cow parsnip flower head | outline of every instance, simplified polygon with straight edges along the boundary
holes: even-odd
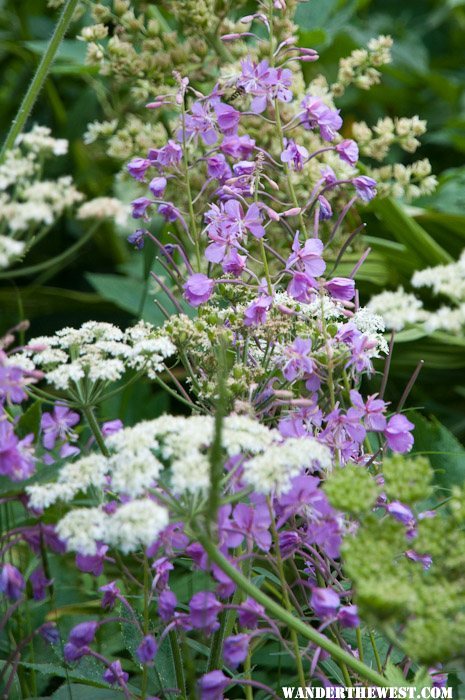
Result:
[[[175,347],[167,337],[161,334],[150,324],[143,321],[124,331],[109,323],[88,321],[79,328],[63,328],[53,336],[45,336],[32,339],[23,351],[12,356],[11,361],[21,365],[31,365],[41,370],[44,374],[45,381],[59,391],[75,391],[78,384],[85,379],[92,383],[104,385],[121,379],[126,371],[133,369],[145,373],[152,379],[164,368],[163,361],[175,352]]]

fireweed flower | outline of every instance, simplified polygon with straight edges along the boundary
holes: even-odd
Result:
[[[16,436],[13,426],[5,417],[0,414],[0,475],[9,477],[13,481],[19,481],[27,479],[34,473],[36,460],[33,453],[33,445],[34,435],[30,434],[21,440]]]
[[[138,647],[136,653],[138,658],[141,663],[146,664],[150,664],[154,659],[157,652],[158,647],[156,641],[152,635],[146,635]]]
[[[388,447],[395,452],[404,453],[410,451],[413,445],[414,440],[411,431],[416,427],[403,414],[397,414],[390,418],[384,431],[384,435],[386,439]]]
[[[207,302],[211,298],[215,284],[214,280],[201,273],[193,273],[188,279],[184,286],[185,296],[186,299],[191,306],[196,307]]]
[[[337,593],[330,588],[314,588],[312,591],[310,604],[317,616],[324,619],[334,617],[340,606],[340,599]]]
[[[80,422],[80,417],[78,413],[72,411],[65,406],[58,404],[54,406],[52,413],[43,413],[41,419],[41,427],[43,432],[43,436],[42,440],[45,448],[50,450],[54,448],[57,441],[63,441],[69,439],[76,440],[76,435],[71,429]]]
[[[14,601],[20,598],[25,588],[25,582],[23,576],[16,567],[8,563],[4,563],[0,571],[0,592],[13,601]]]

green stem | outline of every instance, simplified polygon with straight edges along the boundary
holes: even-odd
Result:
[[[277,567],[282,589],[284,605],[289,614],[292,615],[292,608],[289,597],[283,563],[280,550],[279,542],[279,538],[275,524],[274,515],[270,499],[268,497],[268,507],[270,512],[271,524],[271,531],[273,539]],[[290,634],[295,656],[300,686],[305,688],[306,684],[305,675],[302,662],[299,643],[297,634],[295,629],[290,628]]]
[[[266,252],[264,245],[263,239],[260,239],[260,248],[264,269],[269,295],[272,296],[273,292],[272,284],[270,276]]]
[[[379,672],[382,673],[383,668],[377,647],[373,632],[370,631],[369,636],[371,644],[375,658],[376,664]]]
[[[64,263],[92,237],[97,229],[98,224],[93,226],[69,248],[60,254],[51,259],[42,262],[35,265],[23,268],[15,269],[0,273],[0,279],[16,278],[35,274],[45,269],[53,267],[55,265]]]
[[[176,677],[177,685],[182,698],[186,698],[186,688],[185,684],[183,660],[180,649],[177,636],[175,630],[171,630],[169,633],[169,637]]]
[[[32,109],[51,67],[56,54],[70,23],[78,2],[78,0],[67,0],[46,50],[41,60],[30,85],[22,101],[18,111],[13,121],[0,153],[0,163],[3,162],[6,152],[13,147],[17,138],[21,132]]]
[[[364,654],[362,638],[360,626],[356,628],[356,633],[357,645],[359,653],[359,658],[363,663],[364,659]]]
[[[189,164],[188,160],[186,136],[185,117],[185,111],[184,96],[182,99],[182,112],[181,110],[182,124],[183,158],[185,182],[186,186],[186,194],[188,203],[189,217],[192,231],[191,232],[194,239],[196,260],[198,271],[201,269],[201,265],[200,244],[192,198],[189,170]]]
[[[253,584],[224,557],[217,549],[211,541],[209,537],[196,531],[196,537],[205,550],[211,561],[215,563],[246,593],[253,598],[278,620],[326,651],[335,659],[344,663],[362,677],[373,683],[375,686],[388,687],[389,683],[383,675],[370,668],[313,628],[291,614],[280,605]]]
[[[97,420],[92,406],[82,406],[81,409],[92,432],[94,436],[98,446],[101,452],[105,457],[109,457],[110,455],[109,451],[105,444],[104,438]]]

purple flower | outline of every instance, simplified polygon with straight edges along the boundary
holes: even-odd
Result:
[[[94,621],[80,623],[73,628],[72,629],[69,635],[68,642],[78,648],[85,646],[93,642],[98,625],[98,623]]]
[[[51,585],[52,581],[46,578],[44,571],[42,567],[37,567],[31,574],[29,578],[32,587],[33,595],[34,600],[43,600],[46,595],[46,588]]]
[[[343,301],[349,301],[354,298],[355,292],[355,281],[350,278],[336,277],[325,283],[325,287],[334,298]]]
[[[123,671],[119,660],[112,662],[103,675],[103,679],[111,685],[125,685],[129,677],[128,673]]]
[[[168,584],[169,578],[169,572],[173,570],[174,566],[171,562],[168,557],[164,556],[154,561],[151,567],[155,572],[154,580],[152,585],[158,589],[156,590],[161,590]]]
[[[322,275],[327,265],[322,258],[323,247],[323,242],[317,238],[311,238],[307,239],[301,248],[299,238],[299,232],[297,232],[294,238],[292,249],[293,253],[289,257],[287,263],[287,268],[289,269],[296,264],[311,278]]]
[[[146,171],[152,164],[151,160],[137,157],[132,159],[127,166],[128,171],[132,177],[140,181],[144,181]]]
[[[102,608],[112,609],[120,595],[120,591],[115,582],[111,582],[99,588],[99,590],[104,593],[102,600]]]
[[[27,398],[27,394],[25,393],[23,388],[24,384],[24,372],[20,367],[5,365],[0,365],[0,404],[3,404],[5,401],[16,404],[20,403]],[[0,352],[0,361],[1,359],[1,350]]]
[[[250,58],[246,58],[241,63],[242,72],[237,84],[245,90],[245,92],[254,96],[251,105],[251,110],[257,114],[262,113],[266,108],[269,94],[270,78],[272,75],[272,71],[267,60],[263,60],[256,65]]]
[[[56,403],[52,413],[43,413],[41,420],[41,426],[43,433],[43,444],[46,449],[53,449],[57,440],[62,441],[69,439],[73,440],[77,439],[77,435],[71,429],[80,421],[80,417],[78,413],[71,410],[67,407]]]
[[[119,419],[113,419],[115,420],[107,421],[102,424],[101,428],[103,436],[107,437],[114,434],[119,431],[124,427],[123,422]]]
[[[143,250],[145,243],[145,238],[148,233],[147,229],[138,229],[127,237],[127,241],[132,245],[134,245],[137,250]]]
[[[39,633],[46,642],[50,644],[56,644],[60,641],[60,636],[55,622],[47,622],[42,625],[39,629]]]
[[[159,595],[158,600],[158,613],[161,619],[165,622],[167,622],[173,618],[175,610],[177,604],[177,600],[176,596],[169,588],[165,588]]]
[[[25,582],[23,577],[19,570],[14,566],[8,563],[5,563],[2,568],[0,574],[0,592],[4,594],[8,598],[14,601],[20,598],[25,587]]]
[[[368,397],[365,403],[359,392],[355,390],[350,390],[350,398],[353,405],[356,408],[361,412],[364,417],[364,422],[365,426],[368,431],[382,431],[385,429],[387,421],[384,415],[387,405],[383,400],[376,398],[377,394],[372,395]]]
[[[280,158],[283,163],[292,163],[295,170],[301,172],[304,162],[308,159],[309,155],[308,151],[305,147],[297,145],[293,139],[287,140],[286,138],[285,145],[286,147],[281,154]]]
[[[139,197],[131,202],[132,212],[132,217],[136,219],[139,218],[143,218],[146,214],[146,209],[154,203],[146,197]]]
[[[286,380],[291,382],[298,378],[300,378],[306,374],[313,374],[315,367],[313,360],[308,356],[312,348],[312,343],[311,339],[304,339],[297,337],[292,345],[285,348],[284,354],[288,359],[283,369],[283,374]]]
[[[224,675],[222,671],[218,670],[214,670],[202,676],[198,682],[198,686],[200,693],[200,700],[223,700],[223,694],[225,689],[232,681]]]
[[[246,266],[247,259],[246,256],[238,254],[236,249],[232,248],[228,252],[223,259],[221,264],[222,268],[225,273],[234,275],[235,277],[239,277],[242,273]]]
[[[78,553],[76,556],[76,566],[80,571],[93,574],[95,576],[99,576],[102,574],[106,552],[108,551],[108,546],[102,544],[98,544],[96,554],[92,555],[85,555]]]
[[[386,510],[392,516],[397,520],[406,526],[410,529],[414,527],[416,523],[414,514],[409,507],[398,501],[394,501],[387,505]]]
[[[168,222],[172,222],[176,221],[180,218],[180,214],[177,208],[173,204],[172,202],[165,202],[167,203],[160,204],[158,208],[158,213]]]
[[[190,623],[194,629],[202,629],[207,633],[211,633],[215,631],[219,628],[219,624],[217,617],[222,607],[213,593],[206,591],[200,591],[193,596],[190,601],[189,608],[190,612],[189,617]]]
[[[327,199],[323,195],[319,195],[317,199],[319,206],[319,220],[322,221],[330,219],[333,215],[332,207]]]
[[[319,128],[321,136],[325,141],[333,141],[337,132],[342,127],[342,121],[339,110],[331,110],[320,98],[307,95],[301,103],[304,110],[303,117],[304,128],[311,129]]]
[[[409,452],[413,445],[414,439],[410,431],[412,431],[416,426],[408,420],[403,414],[396,414],[390,418],[384,431],[384,435],[386,439],[388,447],[394,452],[403,453]]]
[[[199,102],[195,102],[192,106],[190,111],[185,118],[185,137],[197,139],[200,136],[206,145],[213,145],[217,140],[217,133],[214,127],[214,120],[208,104]],[[182,132],[180,133],[181,138],[178,140],[182,140]]]
[[[338,613],[337,618],[340,623],[343,627],[354,628],[359,626],[360,622],[358,615],[357,605],[349,605],[341,607]]]
[[[265,230],[262,224],[262,218],[259,206],[255,203],[250,206],[245,214],[241,205],[237,200],[230,200],[225,203],[224,208],[227,218],[227,223],[231,228],[233,233],[238,236],[242,236],[248,231],[257,238],[262,238],[265,234]]]
[[[431,566],[433,561],[431,556],[427,554],[418,554],[414,549],[410,549],[405,551],[405,556],[409,559],[413,561],[420,562],[423,566],[424,570],[428,570]]]
[[[236,134],[241,115],[242,114],[229,104],[217,103],[214,108],[217,118],[218,125],[221,131],[227,136],[231,136]]]
[[[265,616],[265,610],[262,605],[261,605],[252,598],[248,598],[239,606],[238,615],[239,624],[243,627],[249,629],[254,629],[257,627],[259,618]]]
[[[212,295],[215,284],[215,281],[211,279],[203,273],[193,273],[184,285],[185,297],[189,304],[194,307],[200,306],[202,304],[208,302]]]
[[[310,604],[318,618],[330,618],[335,615],[340,606],[340,600],[338,594],[330,588],[319,588],[315,587],[312,591]]]
[[[269,529],[271,523],[270,514],[268,508],[265,504],[252,506],[249,506],[243,503],[239,503],[234,509],[233,515],[233,519],[237,527],[241,533],[245,534],[249,541],[255,542],[260,549],[264,551],[269,551],[272,539]]]
[[[290,531],[286,530],[279,533],[279,545],[281,553],[283,557],[288,557],[295,552],[296,549],[300,546],[302,541],[300,536],[298,532],[294,531]]]
[[[217,153],[207,159],[207,171],[209,176],[222,180],[231,177],[231,170],[228,164],[224,155],[220,153]]]
[[[358,146],[356,142],[350,139],[345,139],[340,143],[336,145],[336,150],[342,160],[353,166],[356,164],[359,158],[359,151]]]
[[[299,301],[306,303],[310,302],[314,297],[317,286],[314,280],[305,273],[303,272],[295,271],[289,283],[287,290],[290,296]]]
[[[267,312],[270,308],[272,303],[272,297],[268,295],[263,295],[251,303],[244,313],[244,326],[250,326],[259,325],[266,322]]]
[[[154,177],[149,184],[149,188],[152,193],[154,197],[159,198],[163,196],[165,190],[167,185],[167,181],[165,177]]]
[[[162,167],[169,167],[177,164],[181,161],[183,153],[181,146],[172,140],[169,140],[165,146],[160,149],[151,149],[148,154],[148,158],[153,162]]]
[[[136,651],[137,656],[139,660],[142,664],[150,664],[153,660],[157,652],[158,648],[157,643],[155,639],[152,635],[146,635],[138,647]]]
[[[78,660],[89,653],[89,649],[86,645],[78,647],[73,644],[68,642],[64,647],[64,658],[66,662],[72,662]]]
[[[371,201],[376,195],[376,180],[367,176],[358,176],[352,180],[353,185],[355,186],[358,197],[363,201],[367,203]]]
[[[31,444],[34,439],[34,435],[30,434],[21,440],[15,435],[12,425],[4,418],[0,417],[0,475],[7,476],[13,481],[20,481],[28,478],[34,473],[35,467],[35,459],[32,455],[32,448]]]
[[[232,136],[226,136],[221,143],[220,149],[224,154],[236,159],[239,158],[248,158],[254,150],[255,146],[255,140],[248,135],[243,135],[241,136],[236,135]]]
[[[223,654],[224,661],[227,665],[235,668],[245,661],[248,653],[249,637],[247,634],[238,634],[227,637],[224,641]]]

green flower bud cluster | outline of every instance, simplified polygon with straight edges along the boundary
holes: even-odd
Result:
[[[384,485],[381,489],[387,497],[387,503],[395,501],[408,505],[415,517],[415,527],[400,522],[383,507],[372,508],[379,490],[369,472],[352,465],[337,471],[328,477],[325,490],[332,505],[358,519],[357,527],[349,528],[342,547],[343,567],[353,586],[360,614],[367,623],[378,628],[410,658],[427,666],[462,656],[465,643],[465,487],[454,489],[450,503],[428,512],[418,504],[433,497],[432,471],[425,457],[408,458],[396,455],[385,460],[383,467]]]
[[[353,464],[349,464],[343,468],[334,472],[332,476],[326,483],[324,489],[332,506],[338,510],[354,515],[366,512],[375,505],[376,499],[381,494],[381,489],[376,483],[372,475],[364,467]]]

